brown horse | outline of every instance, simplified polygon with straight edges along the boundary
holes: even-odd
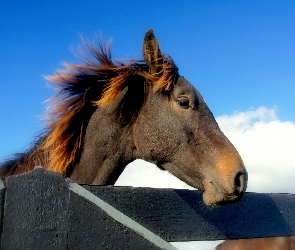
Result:
[[[95,60],[84,57],[83,64],[79,65],[67,64],[66,69],[47,79],[58,85],[59,91],[52,99],[52,107],[47,115],[48,121],[48,128],[30,150],[2,164],[0,176],[5,177],[31,170],[34,166],[41,165],[46,168],[60,173],[79,183],[107,185],[114,184],[128,163],[139,158],[151,162],[168,171],[195,188],[204,191],[203,195],[204,201],[207,205],[223,204],[240,200],[245,190],[247,181],[247,173],[240,156],[235,148],[220,130],[212,114],[198,91],[183,77],[178,75],[178,70],[171,58],[161,52],[153,31],[149,30],[144,37],[143,54],[144,60],[130,60],[124,63],[111,60],[110,49],[100,43],[98,48],[90,44],[85,44]]]
[[[231,240],[227,240],[220,244],[214,249],[217,250],[295,250],[295,236],[290,236],[288,237],[275,237],[263,238],[243,239]]]

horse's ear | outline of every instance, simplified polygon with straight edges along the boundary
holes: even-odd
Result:
[[[144,59],[149,68],[151,73],[160,73],[163,61],[162,62],[163,58],[162,55],[160,51],[158,42],[154,34],[152,29],[151,29],[146,32],[146,33],[144,37],[143,52]]]

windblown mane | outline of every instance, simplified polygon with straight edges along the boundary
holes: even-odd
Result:
[[[53,76],[46,77],[49,81],[58,86],[58,93],[50,99],[51,103],[48,113],[46,114],[47,122],[47,129],[45,133],[32,149],[17,159],[4,163],[1,172],[5,174],[12,171],[21,172],[27,171],[37,165],[41,165],[46,168],[59,172],[66,175],[69,170],[80,157],[84,135],[89,120],[95,109],[110,104],[123,89],[131,83],[135,85],[153,84],[155,90],[159,90],[165,92],[169,92],[173,88],[173,84],[178,76],[178,71],[171,58],[162,53],[157,62],[161,68],[160,73],[149,72],[149,68],[145,62],[141,60],[126,60],[127,64],[117,61],[112,60],[109,46],[99,43],[98,47],[88,43],[85,44],[93,59],[83,57],[83,64],[79,65],[70,64],[66,64],[64,70],[59,71]]]

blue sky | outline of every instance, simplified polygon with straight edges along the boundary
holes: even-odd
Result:
[[[180,72],[200,90],[215,116],[230,114],[234,111],[243,111],[263,105],[270,108],[276,105],[280,119],[295,121],[294,107],[295,77],[295,1],[140,1],[117,1],[111,0],[91,1],[11,1],[2,2],[0,12],[0,47],[1,51],[0,64],[1,83],[0,114],[1,119],[0,128],[0,158],[26,148],[33,138],[42,128],[40,120],[46,106],[43,102],[53,94],[43,77],[62,67],[61,63],[65,61],[76,62],[77,60],[73,53],[81,45],[80,34],[90,40],[94,40],[96,35],[102,34],[105,40],[113,39],[113,58],[141,58],[142,37],[147,29],[153,28],[163,51],[171,55],[180,69]]]

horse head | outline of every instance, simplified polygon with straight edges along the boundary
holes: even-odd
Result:
[[[198,189],[204,191],[203,195],[204,201],[207,205],[212,205],[238,201],[242,196],[246,188],[247,180],[247,173],[242,160],[238,152],[220,129],[212,114],[198,90],[192,86],[192,84],[180,75],[171,86],[159,89],[157,82],[148,85],[149,90],[145,103],[142,108],[133,127],[134,141],[138,157],[153,163],[170,172],[181,180]],[[158,43],[152,31],[148,31],[145,36],[143,53],[146,63],[149,67],[150,73],[155,75],[163,73],[163,57],[160,51]],[[169,65],[173,65],[172,61]]]

